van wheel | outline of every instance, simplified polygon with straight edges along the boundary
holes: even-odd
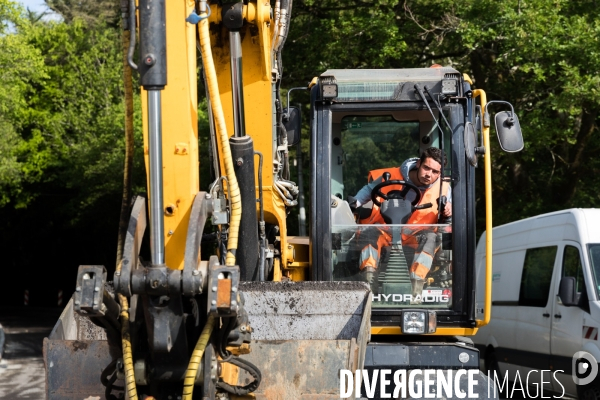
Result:
[[[578,387],[580,386],[577,387],[578,397],[579,399],[584,400],[600,400],[600,386],[594,385],[587,385],[589,386]]]

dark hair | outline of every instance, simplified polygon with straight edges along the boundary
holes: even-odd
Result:
[[[427,158],[431,158],[435,161],[442,165],[442,150],[438,148],[434,147],[429,147],[422,153],[420,159],[421,163],[423,163],[426,159]],[[444,153],[444,167],[447,163],[447,159]]]

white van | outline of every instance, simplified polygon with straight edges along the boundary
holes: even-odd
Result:
[[[496,371],[501,385],[507,376],[508,396],[515,388],[520,395],[519,382],[524,388],[529,384],[529,396],[541,398],[540,392],[535,396],[535,390],[544,390],[543,396],[562,395],[590,399],[600,399],[600,378],[592,379],[599,365],[586,354],[579,353],[574,361],[574,354],[584,350],[600,362],[599,330],[600,326],[600,209],[569,209],[525,219],[494,228],[492,239],[493,246],[492,307],[490,323],[480,329],[473,339],[480,351],[488,371]],[[483,288],[485,281],[485,232],[478,242],[476,254],[478,288]],[[484,292],[477,290],[476,318],[483,318]],[[577,382],[586,385],[577,385],[573,376],[574,371]]]

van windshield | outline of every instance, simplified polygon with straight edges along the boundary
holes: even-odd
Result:
[[[594,277],[595,289],[598,297],[600,298],[600,244],[588,244],[588,248],[590,261]]]

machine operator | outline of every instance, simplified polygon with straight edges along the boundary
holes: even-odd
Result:
[[[358,207],[371,201],[372,192],[375,187],[386,180],[402,180],[417,187],[421,193],[420,206],[431,202],[431,207],[414,210],[408,219],[407,225],[420,224],[438,224],[438,199],[440,195],[440,179],[442,164],[442,152],[439,148],[431,147],[425,150],[419,158],[411,158],[404,161],[400,167],[395,167],[373,170],[369,172],[369,183],[359,190],[355,197],[356,202],[353,206]],[[409,271],[412,288],[413,299],[422,295],[423,288],[427,274],[431,268],[434,255],[441,245],[436,231],[422,227],[402,227],[402,245],[411,247],[415,252]],[[368,281],[372,282],[381,254],[381,249],[391,244],[391,236],[388,230],[378,229],[367,234],[366,245],[362,248],[360,256],[360,270],[365,273]],[[451,195],[451,189],[448,182],[443,182],[441,193],[447,200],[441,214],[445,221],[452,216]],[[362,224],[386,224],[377,204],[373,204],[371,215],[359,221]],[[404,189],[402,185],[393,185],[382,189],[383,194]],[[414,191],[408,190],[405,195],[405,200],[412,202],[417,196]]]

